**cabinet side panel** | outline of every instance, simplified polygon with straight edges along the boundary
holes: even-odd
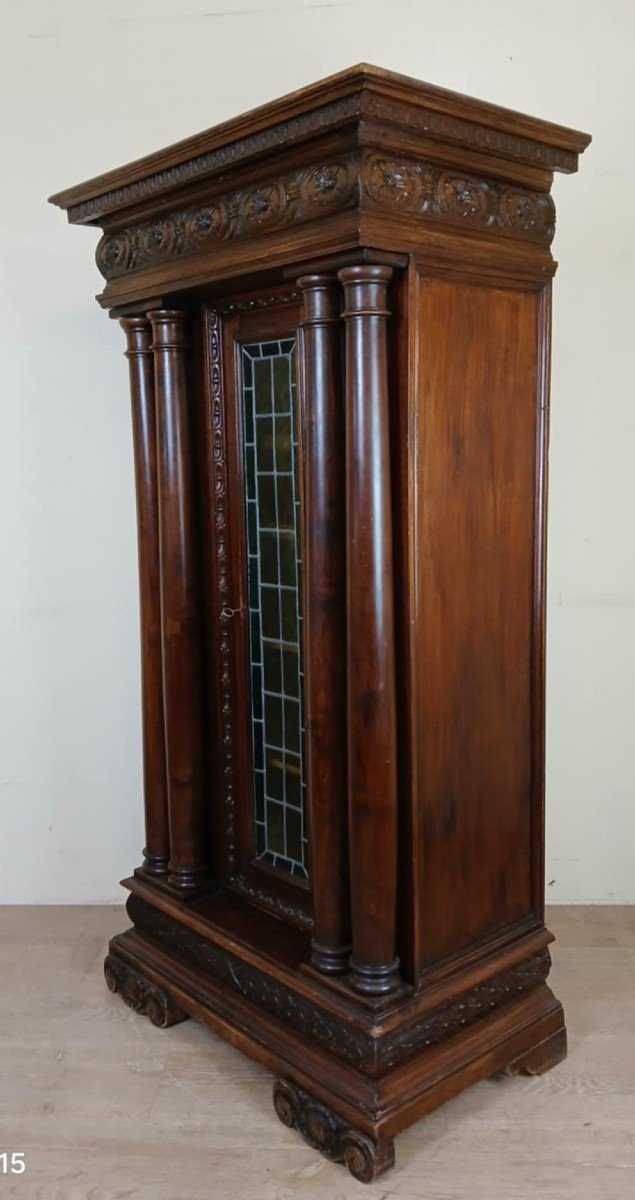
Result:
[[[541,784],[532,763],[534,568],[539,301],[537,292],[427,279],[419,287],[415,459],[415,614],[416,739],[421,877],[420,962],[428,966],[532,912],[532,805],[541,805]]]

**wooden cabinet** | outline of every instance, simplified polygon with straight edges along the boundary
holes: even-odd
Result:
[[[362,65],[52,198],[73,222],[102,227],[96,260],[106,283],[100,301],[124,326],[130,372],[139,523],[146,834],[143,862],[128,881],[131,929],[113,939],[105,966],[108,985],[161,1026],[193,1015],[278,1076],[273,1096],[279,1117],[365,1182],[392,1163],[394,1134],[471,1083],[500,1071],[541,1072],[565,1055],[564,1013],[546,983],[550,965],[543,899],[544,559],[547,451],[553,171],[574,172],[588,136]]]

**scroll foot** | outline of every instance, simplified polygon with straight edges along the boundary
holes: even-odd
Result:
[[[393,1165],[395,1160],[393,1139],[387,1139],[377,1143],[368,1135],[354,1129],[328,1108],[286,1080],[276,1080],[273,1091],[273,1100],[276,1113],[283,1124],[298,1131],[309,1145],[320,1152],[331,1161],[344,1163],[354,1178],[363,1183],[372,1183],[378,1175]]]
[[[108,988],[115,993],[119,993],[126,1004],[136,1012],[146,1015],[153,1025],[159,1028],[166,1028],[188,1019],[188,1015],[173,1001],[167,992],[157,985],[145,979],[128,963],[111,952],[106,958],[104,964],[104,974]]]

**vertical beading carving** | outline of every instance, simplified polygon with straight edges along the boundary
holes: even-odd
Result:
[[[228,541],[227,474],[222,365],[222,323],[218,312],[209,311],[208,316],[208,355],[211,403],[213,494],[214,548],[216,569],[216,603],[218,607],[218,649],[220,693],[222,755],[223,804],[225,817],[225,838],[228,872],[233,876],[236,865],[236,829],[234,783],[234,745],[232,699],[232,663],[231,640],[232,604]]]

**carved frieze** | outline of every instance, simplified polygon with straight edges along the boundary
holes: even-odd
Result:
[[[215,245],[253,237],[349,209],[357,202],[361,188],[361,208],[405,212],[456,226],[486,228],[546,246],[550,244],[555,230],[555,208],[549,193],[532,191],[467,173],[451,171],[422,161],[392,158],[368,152],[361,163],[352,158],[316,166],[249,188],[223,194],[203,205],[188,207],[105,235],[98,244],[96,258],[100,272],[108,280],[177,258],[190,256]]]
[[[447,170],[427,163],[369,154],[363,163],[363,185],[366,202],[377,208],[406,211],[424,217],[461,225],[490,228],[549,246],[555,232],[555,208],[550,194],[505,185],[493,180]]]
[[[302,169],[278,179],[270,180],[253,187],[230,191],[201,206],[187,207],[146,222],[141,222],[103,237],[97,246],[96,259],[99,270],[106,279],[111,279],[130,271],[156,265],[168,259],[194,254],[217,243],[256,236],[267,231],[281,229],[351,207],[355,197],[359,166],[351,159],[335,161]]]

